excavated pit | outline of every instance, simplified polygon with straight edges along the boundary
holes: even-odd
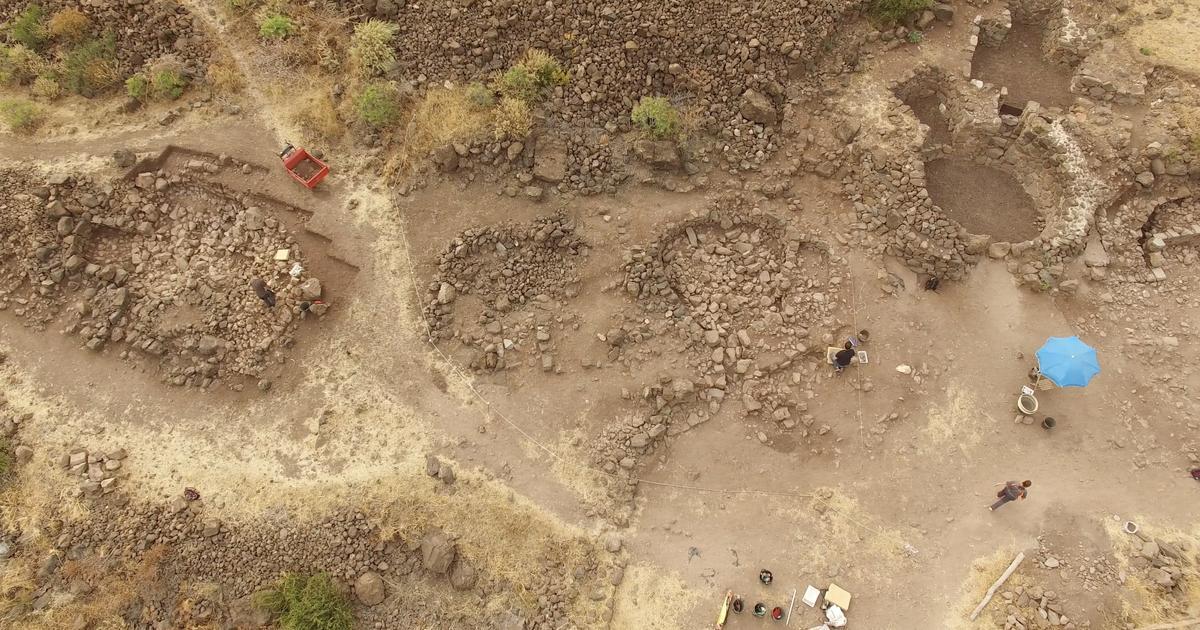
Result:
[[[997,241],[1020,242],[1036,237],[1040,231],[1040,219],[1033,202],[1016,177],[1004,171],[965,160],[952,158],[934,160],[926,163],[927,189],[934,204],[940,207],[945,216],[957,222],[971,233],[991,235]]]
[[[976,50],[972,65],[972,77],[1008,90],[1006,102],[1022,110],[1028,101],[1036,101],[1044,107],[1070,108],[1076,98],[1070,89],[1073,71],[1069,66],[1052,62],[1046,58],[1043,49],[1043,42],[1046,30],[1044,21],[1014,21],[1011,29],[999,46],[980,45]]]
[[[925,96],[904,101],[913,111],[919,121],[930,128],[924,142],[926,147],[951,144],[952,137],[947,116],[941,111],[942,103],[936,93]]]

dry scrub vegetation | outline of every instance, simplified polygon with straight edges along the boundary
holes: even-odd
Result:
[[[1138,519],[1143,532],[1152,532],[1153,538],[1168,543],[1180,551],[1184,558],[1179,564],[1183,576],[1174,589],[1167,589],[1152,582],[1145,571],[1132,565],[1133,558],[1137,557],[1142,546],[1142,538],[1125,533],[1120,522],[1108,519],[1103,522],[1105,530],[1112,542],[1117,563],[1123,574],[1127,576],[1121,593],[1124,621],[1140,627],[1177,621],[1200,616],[1200,527],[1189,533],[1176,528],[1161,526]]]

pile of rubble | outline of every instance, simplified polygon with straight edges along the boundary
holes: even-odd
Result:
[[[122,358],[135,354],[159,360],[164,382],[205,388],[221,377],[261,375],[271,356],[291,345],[300,317],[300,303],[321,297],[320,280],[303,275],[304,257],[283,222],[242,195],[198,183],[185,173],[144,172],[131,181],[104,182],[64,175],[51,176],[43,186],[29,187],[27,175],[9,171],[0,174],[0,187],[11,200],[0,208],[4,249],[0,263],[0,310],[10,309],[34,329],[56,324],[94,352],[120,343]],[[275,308],[267,308],[249,287],[253,278],[263,278],[277,295]],[[311,313],[322,314],[329,305],[321,303]]]
[[[529,223],[468,229],[450,243],[439,259],[437,277],[430,283],[424,314],[436,339],[456,338],[476,352],[469,364],[475,369],[487,371],[503,369],[509,364],[508,354],[517,349],[518,342],[526,341],[548,359],[542,369],[554,369],[553,360],[549,358],[552,312],[558,312],[557,302],[575,297],[576,267],[588,253],[588,246],[576,232],[574,222],[560,214]],[[547,317],[518,319],[517,314],[535,307],[543,309]],[[463,296],[470,296],[471,303],[480,303],[480,313],[462,313]]]
[[[1186,609],[1185,592],[1186,580],[1197,580],[1197,564],[1200,560],[1200,551],[1182,542],[1175,544],[1161,537],[1152,537],[1140,529],[1132,542],[1133,553],[1129,560],[1129,566],[1161,593],[1168,597],[1177,599],[1181,611]]]
[[[82,480],[76,492],[81,496],[95,498],[113,493],[117,488],[117,484],[122,467],[127,456],[125,449],[119,448],[106,453],[90,452],[83,448],[77,448],[61,455],[59,467]]]
[[[1044,589],[1038,586],[1028,587],[1018,586],[1011,591],[1004,591],[1001,595],[1006,605],[1006,615],[1003,630],[1023,630],[1037,628],[1052,628],[1059,627],[1070,630],[1091,627],[1090,621],[1085,620],[1077,625],[1071,617],[1064,613],[1064,608],[1054,591]]]
[[[30,4],[38,4],[46,17],[66,8],[80,10],[90,19],[87,36],[101,37],[107,34],[115,35],[119,44],[116,48],[117,59],[123,72],[131,74],[160,59],[168,57],[182,63],[187,74],[194,77],[203,77],[213,47],[199,21],[175,0],[164,0],[152,2],[106,2],[95,0],[80,2],[65,0],[39,0],[35,2],[11,2],[0,5],[0,23],[7,23]]]
[[[791,232],[776,217],[751,211],[740,196],[719,198],[706,215],[665,226],[663,234],[647,247],[634,248],[626,254],[624,290],[650,312],[663,313],[679,334],[704,356],[704,372],[745,372],[751,348],[806,351],[802,342],[812,325],[829,317],[842,279],[831,273],[827,248],[802,234]],[[778,340],[778,346],[769,344],[767,338]]]

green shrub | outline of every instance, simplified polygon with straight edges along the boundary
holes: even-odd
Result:
[[[48,36],[46,28],[43,23],[44,13],[41,7],[36,4],[30,4],[7,25],[8,39],[12,42],[18,43],[31,50],[39,50],[47,42]]]
[[[16,44],[10,48],[0,47],[0,85],[23,85],[32,81],[38,76],[45,72],[48,66],[47,62],[36,53],[20,44]]]
[[[383,74],[395,61],[395,54],[392,43],[398,29],[397,25],[384,21],[375,19],[371,19],[357,25],[351,38],[350,51],[352,57],[364,75]]]
[[[30,89],[32,95],[37,98],[51,101],[56,99],[61,95],[62,89],[56,78],[48,75],[38,76],[33,83]]]
[[[268,39],[283,39],[289,37],[294,33],[296,26],[294,22],[286,15],[278,14],[273,14],[268,16],[261,22],[259,31],[261,36]]]
[[[49,34],[58,39],[69,41],[78,41],[83,39],[86,35],[91,22],[85,13],[73,8],[69,8],[56,12],[49,21]]]
[[[33,131],[41,121],[42,114],[41,110],[28,101],[12,99],[6,99],[0,102],[0,116],[11,130],[24,132]]]
[[[154,98],[162,100],[174,100],[179,98],[184,92],[187,85],[187,81],[180,72],[174,69],[162,69],[154,74],[151,88],[151,92]]]
[[[906,40],[910,43],[915,44],[922,42],[924,39],[924,35],[921,31],[913,30],[908,32],[906,36]]]
[[[396,122],[400,116],[399,94],[395,87],[385,82],[376,82],[366,87],[356,100],[356,106],[359,118],[371,126],[378,128],[388,127]]]
[[[495,112],[493,122],[493,132],[496,139],[513,138],[523,138],[529,135],[532,125],[532,117],[529,105],[527,101],[505,95],[501,100]]]
[[[547,52],[537,49],[529,49],[525,54],[519,64],[527,69],[535,78],[537,84],[541,89],[560,85],[565,85],[568,81],[568,75],[562,68],[560,63]]]
[[[539,99],[540,93],[535,76],[522,65],[515,65],[499,76],[496,81],[496,90],[506,97],[512,98],[527,102],[533,102]]]
[[[491,108],[496,104],[496,100],[494,92],[486,86],[477,82],[469,84],[466,88],[466,98],[471,108],[476,111],[483,111]]]
[[[658,139],[674,138],[679,134],[681,126],[681,118],[679,112],[665,97],[643,97],[637,105],[632,110],[631,119],[635,126],[652,136]]]
[[[260,594],[254,603],[278,620],[278,626],[284,630],[350,630],[354,624],[349,599],[337,587],[328,575],[320,573],[312,576],[286,574],[275,587]]]
[[[934,0],[872,0],[869,9],[870,14],[877,19],[886,22],[897,22],[915,12],[929,8]]]
[[[63,84],[70,92],[90,97],[120,82],[121,77],[115,51],[115,36],[110,33],[102,38],[89,40],[71,49],[63,59],[62,68]]]
[[[150,83],[144,74],[138,73],[131,76],[125,80],[125,86],[127,95],[132,98],[140,100],[144,100],[148,98],[150,94]]]
[[[531,103],[536,103],[542,99],[547,89],[567,83],[568,76],[557,60],[544,51],[533,49],[527,51],[519,61],[495,79],[495,89],[504,96],[518,99]]]

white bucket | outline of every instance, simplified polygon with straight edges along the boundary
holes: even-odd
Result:
[[[1034,396],[1027,394],[1021,394],[1018,399],[1017,403],[1017,407],[1020,412],[1025,415],[1032,415],[1038,410],[1038,401]]]

